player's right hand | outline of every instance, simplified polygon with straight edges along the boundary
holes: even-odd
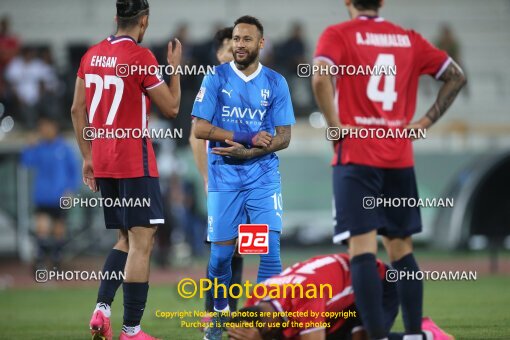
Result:
[[[90,159],[85,159],[84,158],[82,171],[83,175],[83,183],[89,187],[91,191],[96,192],[98,191],[97,184],[95,180],[93,169],[92,160]]]
[[[268,147],[271,143],[272,139],[272,135],[269,133],[265,131],[259,131],[252,139],[252,145],[256,147]]]
[[[182,45],[180,41],[176,38],[174,39],[168,43],[167,60],[168,64],[174,67],[174,68],[180,65],[181,64],[182,50]]]

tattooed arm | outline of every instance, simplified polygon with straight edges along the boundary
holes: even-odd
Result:
[[[206,140],[223,142],[225,139],[232,140],[233,138],[233,132],[222,129],[213,125],[207,120],[196,117],[195,119],[194,136],[198,139],[202,139]]]
[[[276,126],[276,136],[273,137],[270,144],[265,147],[256,147],[249,149],[245,148],[242,144],[236,143],[230,140],[224,140],[228,144],[232,146],[228,147],[217,147],[212,149],[212,153],[224,156],[229,156],[241,159],[248,159],[261,156],[287,148],[289,145],[291,137],[291,125],[287,126]]]
[[[269,146],[260,148],[254,148],[250,149],[250,158],[261,156],[270,153],[276,152],[280,150],[285,149],[289,146],[291,137],[291,125],[285,126],[276,126],[276,136],[274,136]]]
[[[213,125],[207,120],[196,117],[196,122],[194,130],[194,134],[195,138],[199,139],[203,139],[213,141],[224,142],[226,139],[231,141],[235,139],[238,132],[234,132],[222,129],[218,127]],[[253,146],[260,147],[266,147],[270,145],[272,137],[268,132],[264,131],[260,131],[257,133],[248,133],[242,142]]]
[[[438,80],[444,82],[440,89],[435,102],[431,108],[427,112],[418,122],[410,125],[419,125],[420,128],[427,128],[431,126],[444,115],[455,99],[460,91],[465,85],[467,81],[462,70],[458,64],[452,61]]]

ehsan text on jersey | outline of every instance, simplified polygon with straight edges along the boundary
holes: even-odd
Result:
[[[259,109],[245,108],[237,107],[223,106],[222,109],[222,117],[226,117],[245,118],[249,118],[248,117],[253,120],[258,116],[260,117],[260,121],[262,121],[267,111],[266,109],[263,110]]]
[[[99,56],[94,55],[93,57],[92,55],[90,66],[95,67],[116,67],[117,57]]]
[[[406,48],[411,47],[411,42],[408,35],[402,34],[388,34],[372,33],[368,32],[364,33],[356,32],[356,41],[358,45],[365,45],[381,47],[402,47]]]

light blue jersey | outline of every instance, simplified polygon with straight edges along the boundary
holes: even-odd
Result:
[[[237,69],[233,61],[216,67],[214,74],[207,75],[204,79],[194,104],[192,115],[209,121],[213,125],[229,131],[240,132],[252,132],[265,131],[273,135],[275,134],[275,127],[295,124],[295,119],[289,89],[286,81],[282,75],[260,64],[255,72],[251,75],[247,76]],[[278,157],[273,153],[247,160],[242,160],[231,157],[216,155],[209,152],[208,159],[208,191],[236,191],[258,187],[269,184],[281,183],[278,168],[279,164]],[[209,149],[220,146],[230,146],[224,143],[210,142]]]

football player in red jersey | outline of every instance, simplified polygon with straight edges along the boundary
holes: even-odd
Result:
[[[119,229],[119,238],[106,260],[102,271],[111,273],[125,272],[125,279],[102,280],[98,293],[97,304],[90,322],[91,331],[94,339],[111,339],[110,307],[118,287],[123,283],[124,299],[124,325],[119,339],[154,339],[141,330],[140,323],[147,298],[149,273],[149,260],[156,226],[164,222],[163,205],[160,191],[157,166],[152,144],[146,133],[150,110],[150,103],[154,102],[165,117],[176,118],[180,103],[180,75],[172,75],[167,85],[161,78],[157,62],[153,54],[146,48],[139,46],[148,27],[149,7],[147,0],[118,0],[116,4],[117,10],[117,32],[89,49],[82,58],[76,81],[73,105],[71,110],[74,129],[83,160],[83,181],[93,192],[100,190],[102,197],[122,202],[148,202],[150,204],[104,207],[106,229]],[[181,43],[176,40],[168,44],[167,62],[175,68],[181,62]]]
[[[286,339],[310,340],[337,339],[366,339],[367,335],[354,303],[355,299],[351,279],[351,266],[348,254],[331,254],[318,256],[295,264],[281,273],[263,282],[267,289],[256,285],[257,292],[253,291],[242,309],[230,321],[228,332],[230,339],[237,340]],[[398,295],[396,289],[396,283],[385,279],[388,267],[381,260],[376,260],[377,277],[383,287],[384,322],[387,329],[391,328],[398,313]],[[428,318],[423,318],[423,327],[428,338],[446,340],[451,338]],[[390,340],[402,339],[405,334],[397,333],[390,333]]]
[[[312,85],[317,102],[327,121],[329,127],[338,128],[366,129],[375,128],[387,130],[424,129],[430,128],[448,109],[466,82],[461,68],[444,52],[434,47],[419,34],[396,25],[377,16],[383,0],[344,0],[352,20],[327,27],[320,37],[315,54],[315,66],[324,69],[342,66],[383,66],[395,68],[397,73],[352,75],[313,74]],[[356,138],[356,134],[347,134],[346,138],[334,143],[333,176],[336,216],[335,244],[347,240],[351,259],[352,283],[356,298],[356,305],[371,339],[385,339],[389,332],[384,326],[381,282],[378,278],[375,255],[377,248],[377,234],[382,234],[385,247],[394,268],[399,271],[417,272],[419,268],[414,258],[411,236],[422,229],[419,207],[374,207],[377,198],[418,198],[414,168],[412,144],[411,138]],[[399,280],[398,289],[406,334],[405,340],[422,339],[422,313],[423,285],[421,280]],[[435,102],[425,115],[414,121],[418,83],[420,75],[430,75],[443,83]]]

